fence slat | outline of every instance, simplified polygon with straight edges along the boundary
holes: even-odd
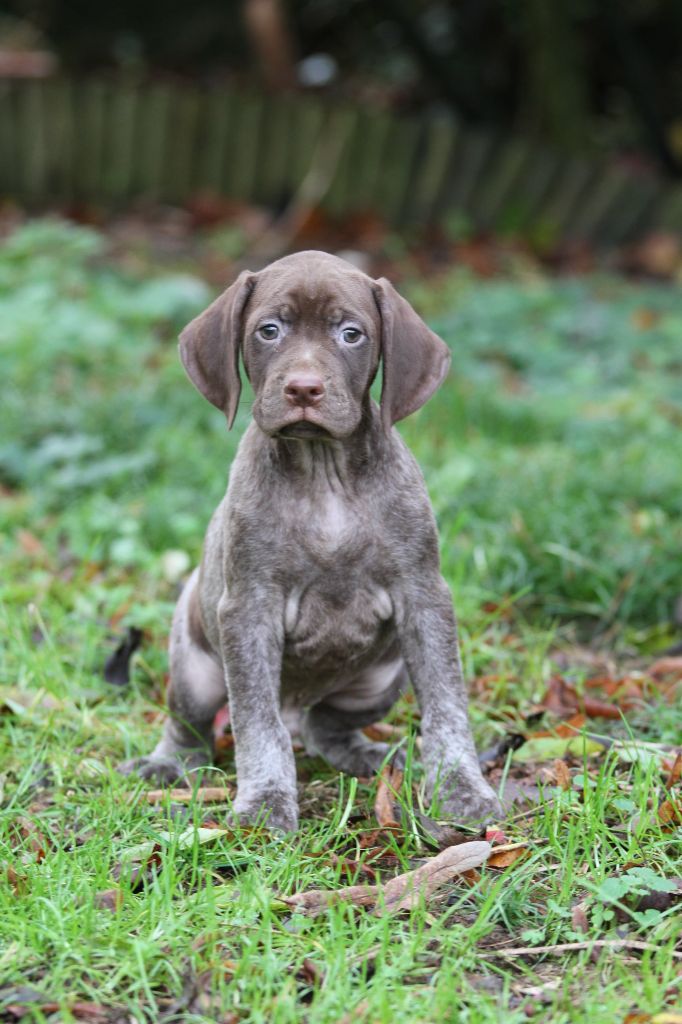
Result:
[[[424,152],[411,189],[410,199],[405,211],[406,222],[415,225],[432,224],[436,218],[437,203],[447,175],[458,132],[457,125],[453,118],[439,115],[427,122],[426,137],[424,141]]]
[[[202,136],[204,140],[202,150],[198,156],[197,185],[219,195],[223,190],[225,168],[228,157],[228,140],[234,117],[234,108],[236,99],[233,93],[225,88],[217,88],[212,90],[206,101],[203,113],[203,125]]]
[[[294,109],[294,118],[292,126],[292,145],[288,181],[288,187],[292,191],[302,182],[310,168],[313,159],[320,139],[327,112],[323,104],[316,98],[301,96]]]
[[[252,93],[239,94],[235,107],[235,116],[229,139],[229,157],[225,184],[226,194],[238,200],[248,201],[253,199],[254,185],[259,157],[259,148],[261,137],[261,123],[264,107],[264,99]]]
[[[76,130],[73,85],[69,80],[60,78],[52,82],[50,89],[45,91],[46,114],[47,186],[50,193],[64,200],[72,200],[75,195],[75,183],[74,168],[76,152],[75,139]]]
[[[560,238],[564,236],[566,225],[570,223],[573,211],[579,203],[595,173],[594,168],[585,161],[574,158],[567,161],[560,173],[554,181],[541,208],[540,214],[544,221],[552,225],[556,238]]]
[[[18,151],[20,166],[21,183],[29,204],[44,201],[47,197],[47,179],[44,82],[32,80],[21,83],[21,88],[17,90],[17,103]]]
[[[107,99],[107,112],[108,130],[105,136],[105,161],[103,169],[104,187],[105,195],[116,203],[130,197],[132,184],[135,178],[134,163],[136,159],[135,138],[135,130],[138,100],[138,90],[135,84],[125,81],[109,88]]]
[[[105,109],[106,99],[104,82],[97,80],[88,80],[76,83],[74,90],[75,130],[74,143],[77,148],[74,157],[74,190],[78,198],[90,200],[103,200],[102,170],[104,159],[104,142],[107,129],[105,121]]]
[[[398,226],[404,223],[409,204],[412,175],[418,155],[418,147],[420,140],[420,124],[414,120],[395,120],[391,126],[385,146],[385,159],[376,199],[378,210],[390,224]]]
[[[156,202],[164,198],[164,186],[167,164],[170,157],[169,135],[171,127],[170,123],[173,95],[171,88],[167,83],[154,83],[148,88],[141,90],[138,99],[138,110],[136,140],[136,152],[137,156],[131,189],[134,194]]]
[[[43,80],[0,81],[0,191],[30,206],[73,199],[115,205],[140,197],[153,201],[185,202],[199,189],[244,202],[255,202],[279,209],[288,204],[318,165],[323,167],[325,184],[305,187],[337,219],[354,212],[377,212],[391,227],[418,226],[461,219],[460,228],[526,231],[547,241],[623,242],[651,229],[678,231],[682,228],[682,191],[656,175],[638,176],[602,157],[567,158],[528,138],[503,138],[492,132],[458,126],[449,115],[406,117],[328,101],[311,95],[270,96],[232,86],[203,88],[176,82],[139,82],[129,77],[87,79],[56,77]]]
[[[18,156],[17,121],[15,111],[15,98],[11,80],[0,80],[0,192],[9,193],[20,190],[20,178],[17,172],[18,164]]]
[[[290,96],[275,97],[265,106],[262,114],[261,131],[262,144],[259,157],[256,161],[252,197],[259,204],[282,207],[288,198],[287,168],[292,147],[291,133],[292,121],[292,101]]]
[[[201,155],[198,151],[198,138],[200,99],[200,93],[194,88],[172,88],[165,149],[165,166],[162,178],[161,195],[163,199],[178,203],[189,198],[195,190],[196,180],[196,169]]]
[[[473,194],[481,180],[483,170],[493,154],[495,146],[495,139],[491,133],[475,130],[460,134],[451,157],[442,203],[443,216],[455,213],[463,213],[475,224],[475,210],[472,200]]]
[[[334,216],[339,216],[350,211],[347,205],[348,198],[351,193],[351,185],[353,177],[352,154],[355,147],[360,121],[360,111],[344,104],[338,107],[326,125],[335,123],[337,130],[343,133],[344,141],[337,158],[336,169],[323,205]],[[323,139],[327,136],[323,133]]]
[[[513,202],[518,193],[517,185],[520,173],[527,164],[529,156],[532,152],[532,145],[526,140],[511,139],[499,148],[492,166],[483,177],[476,204],[478,212],[477,221],[485,228],[490,229],[495,225],[506,203]]]
[[[526,229],[541,237],[551,230],[551,225],[547,225],[542,219],[541,210],[553,184],[564,165],[564,157],[547,151],[543,145],[536,145],[529,151],[527,163],[522,167],[515,191],[514,200],[519,194],[522,198],[517,207],[516,216],[516,226],[519,231]],[[502,210],[499,215],[504,218],[506,211]]]

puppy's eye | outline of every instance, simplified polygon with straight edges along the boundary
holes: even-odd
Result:
[[[342,332],[342,338],[345,343],[351,345],[355,344],[360,341],[362,337],[362,333],[359,329],[352,327],[345,327]]]
[[[280,329],[278,325],[274,323],[266,323],[259,328],[258,333],[263,340],[271,342],[277,340],[280,335]]]

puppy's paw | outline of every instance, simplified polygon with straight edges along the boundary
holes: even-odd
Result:
[[[345,758],[339,760],[338,767],[347,774],[365,778],[373,776],[379,772],[392,749],[388,743],[369,741],[360,747],[348,749]],[[391,763],[395,768],[404,769],[406,762],[406,754],[401,748],[393,752]]]
[[[145,780],[154,781],[163,786],[173,785],[188,786],[189,782],[187,772],[192,766],[181,758],[164,755],[151,754],[147,756],[131,759],[118,765],[117,771],[124,775],[136,775]]]
[[[280,833],[287,833],[294,832],[298,826],[298,805],[296,799],[287,793],[269,790],[260,794],[251,796],[247,799],[242,800],[238,793],[231,818],[235,825],[259,825]]]
[[[439,798],[440,811],[442,815],[460,824],[485,824],[503,819],[504,812],[497,796],[493,790],[483,778],[479,780],[469,780],[458,777],[452,786],[444,785],[440,787]]]

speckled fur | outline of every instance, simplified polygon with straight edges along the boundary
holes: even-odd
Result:
[[[339,259],[320,253],[304,253],[283,259],[258,274],[245,275],[182,333],[181,352],[189,375],[205,396],[233,417],[239,385],[236,367],[240,351],[255,391],[254,416],[233,462],[226,496],[211,519],[200,568],[189,579],[175,613],[170,646],[171,678],[168,718],[162,739],[151,755],[122,767],[169,781],[211,761],[211,721],[229,694],[238,782],[234,813],[247,822],[266,815],[270,826],[287,831],[297,826],[296,776],[290,734],[282,719],[298,719],[305,743],[340,770],[364,776],[375,771],[387,753],[386,745],[370,742],[360,730],[386,713],[411,679],[421,710],[422,749],[428,788],[438,787],[442,808],[455,819],[480,820],[499,813],[498,799],[481,775],[469,727],[451,595],[440,573],[436,526],[420,469],[391,424],[420,406],[441,383],[450,359],[446,348],[386,281],[375,282]],[[313,370],[325,382],[326,394],[319,407],[301,414],[283,399],[283,386],[292,373]],[[281,434],[299,416],[326,430],[319,437],[301,439]],[[282,340],[266,346],[257,333],[264,317],[282,324]],[[361,326],[362,340],[352,346],[341,343],[338,326],[349,320]],[[385,368],[380,408],[368,396],[381,357]]]

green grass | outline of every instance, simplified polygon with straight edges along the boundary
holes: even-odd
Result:
[[[177,363],[176,331],[210,298],[205,286],[188,276],[138,280],[107,263],[104,239],[85,231],[37,221],[9,239],[0,253],[0,485],[0,802],[0,1006],[20,1000],[8,987],[29,986],[60,1005],[59,1020],[77,1019],[78,1000],[107,1006],[106,1020],[381,1022],[610,1022],[681,1006],[679,964],[671,955],[681,924],[678,909],[637,911],[641,879],[628,865],[643,865],[653,873],[644,889],[680,874],[680,830],[664,829],[655,818],[663,778],[655,760],[626,765],[615,754],[571,763],[572,791],[554,786],[550,763],[506,763],[501,771],[541,788],[539,809],[504,824],[508,840],[528,842],[529,855],[505,871],[486,870],[474,885],[453,884],[410,915],[383,917],[341,906],[314,920],[286,912],[277,895],[349,883],[343,863],[368,861],[360,840],[373,829],[374,784],[356,783],[299,754],[304,816],[299,835],[281,841],[258,831],[185,842],[187,828],[224,817],[225,808],[147,806],[113,770],[118,760],[149,749],[158,734],[166,664],[164,645],[176,592],[168,551],[196,559],[209,515],[224,490],[229,464],[250,411],[246,395],[234,431],[192,389]],[[444,570],[456,597],[468,677],[488,680],[473,688],[472,719],[481,746],[510,731],[537,728],[524,722],[563,653],[588,640],[628,661],[673,640],[673,608],[680,591],[682,423],[682,304],[675,290],[608,279],[477,282],[456,273],[436,287],[414,282],[412,296],[453,349],[453,376],[435,399],[401,428],[424,468],[440,525]],[[390,840],[380,871],[402,871],[431,852],[415,824],[421,780],[415,765],[401,791],[403,834]],[[680,744],[680,702],[641,704],[612,734]],[[115,638],[131,623],[146,630],[129,689],[104,684],[100,668]],[[590,950],[500,958],[494,949],[621,938],[650,944],[646,950]],[[153,840],[160,844],[159,863],[131,885],[130,851]],[[585,900],[588,932],[574,931],[573,906]],[[95,894],[119,887],[116,910],[105,909]],[[235,779],[229,755],[215,774],[215,784]],[[51,1019],[36,1002],[25,1020]],[[407,704],[393,716],[402,724],[412,717]]]

